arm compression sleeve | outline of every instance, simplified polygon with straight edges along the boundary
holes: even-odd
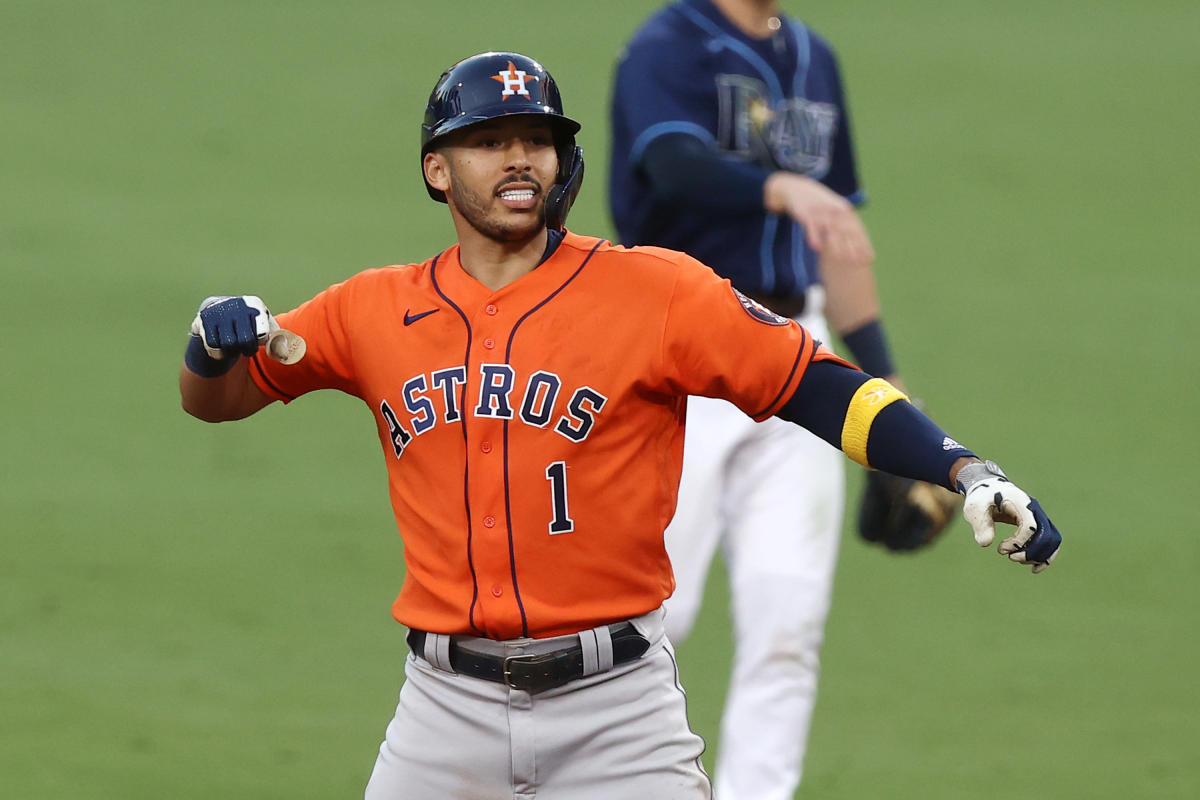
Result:
[[[763,209],[763,186],[770,172],[758,166],[723,157],[707,143],[688,133],[669,133],[658,137],[648,144],[641,158],[641,168],[649,178],[654,196],[660,201],[718,211],[762,213]]]
[[[949,469],[958,458],[975,455],[950,438],[935,422],[918,410],[886,382],[832,361],[818,361],[810,364],[795,393],[776,415],[800,425],[868,467],[954,489],[949,480]],[[861,435],[847,434],[851,428],[857,429]]]

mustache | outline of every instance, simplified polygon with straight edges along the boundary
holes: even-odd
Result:
[[[506,178],[495,185],[493,195],[499,194],[506,185],[517,183],[522,184],[529,184],[535,187],[535,194],[541,194],[543,189],[541,183],[531,175],[525,175],[521,176],[511,175]]]

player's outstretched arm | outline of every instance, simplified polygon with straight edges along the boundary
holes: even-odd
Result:
[[[948,435],[931,419],[913,405],[903,393],[885,381],[828,359],[811,363],[795,392],[777,415],[803,426],[864,466],[958,490],[964,497],[964,514],[979,544],[986,547],[994,541],[996,521],[1017,525],[1016,533],[1000,542],[999,552],[1015,562],[1030,565],[1035,573],[1046,569],[1057,554],[1062,538],[1038,502],[1013,484],[993,462],[984,462]]]
[[[209,297],[201,305],[192,323],[191,333],[179,379],[182,406],[187,413],[209,423],[240,419],[255,413],[273,400],[260,390],[250,377],[246,359],[241,356],[252,356],[278,327],[260,299],[252,296],[236,297]]]

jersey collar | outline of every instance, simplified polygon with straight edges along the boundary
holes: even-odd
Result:
[[[573,276],[600,240],[567,232],[551,232],[543,259],[535,269],[507,285],[493,291],[466,272],[461,263],[460,248],[457,244],[447,250],[438,259],[434,269],[434,278],[439,288],[454,302],[463,307],[492,303],[499,304],[500,300],[515,301],[519,307],[531,307],[556,291]]]

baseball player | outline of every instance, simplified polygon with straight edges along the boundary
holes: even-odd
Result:
[[[712,267],[746,295],[799,322],[822,341],[833,327],[862,369],[900,386],[882,327],[872,267],[874,250],[854,207],[865,199],[858,181],[843,90],[832,48],[800,21],[783,15],[773,0],[680,0],[655,13],[635,34],[618,63],[612,96],[611,211],[622,243],[663,246],[684,251]],[[736,653],[721,730],[715,785],[722,800],[786,800],[797,789],[815,701],[820,651],[830,600],[844,504],[844,472],[841,457],[815,435],[775,418],[760,425],[723,399],[696,396],[689,402],[687,444],[677,513],[665,536],[679,586],[667,605],[666,628],[672,641],[683,641],[695,621],[713,554],[719,543],[728,563]]]
[[[892,386],[838,359],[799,324],[771,313],[685,254],[662,249],[627,249],[567,231],[563,224],[584,175],[578,123],[566,116],[553,78],[538,62],[517,53],[483,53],[460,62],[441,75],[429,99],[422,131],[421,168],[429,195],[448,206],[458,243],[420,263],[362,271],[275,319],[257,296],[208,297],[195,317],[179,381],[184,410],[206,421],[235,420],[318,389],[337,389],[362,399],[373,415],[385,459],[392,507],[404,545],[404,576],[392,613],[409,630],[406,678],[364,795],[368,798],[506,798],[702,800],[712,792],[699,760],[704,743],[690,730],[661,605],[675,587],[662,536],[675,508],[688,394],[725,398],[758,420],[778,415],[809,428],[859,461],[893,472],[960,487],[981,542],[991,543],[996,519],[1011,519],[1018,526],[999,551],[1040,571],[1053,559],[1061,539],[1037,502],[944,433]]]

